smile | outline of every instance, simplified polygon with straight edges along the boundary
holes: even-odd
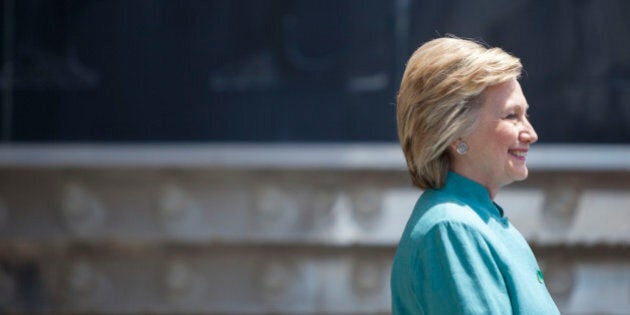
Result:
[[[519,158],[525,158],[527,155],[527,151],[525,150],[509,150],[508,152],[509,154]]]

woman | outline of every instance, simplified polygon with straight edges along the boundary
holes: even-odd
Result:
[[[497,47],[489,49],[473,41],[455,38],[439,38],[426,43],[416,50],[409,60],[403,76],[397,100],[397,117],[399,138],[414,185],[425,190],[419,199],[406,226],[395,255],[391,278],[392,314],[560,314],[546,288],[541,271],[531,250],[521,234],[510,224],[503,211],[493,200],[500,188],[514,181],[524,180],[527,176],[526,157],[530,145],[537,141],[537,135],[527,117],[528,105],[518,81],[522,68],[521,61]]]

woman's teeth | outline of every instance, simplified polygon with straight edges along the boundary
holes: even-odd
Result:
[[[520,151],[510,150],[509,153],[515,156],[520,157],[526,157],[527,153],[527,151]]]

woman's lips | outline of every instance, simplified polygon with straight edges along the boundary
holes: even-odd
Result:
[[[512,150],[508,150],[508,153],[514,157],[520,160],[525,160],[527,155],[528,150],[520,149],[510,149]]]

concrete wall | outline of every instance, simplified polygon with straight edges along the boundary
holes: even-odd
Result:
[[[388,284],[391,261],[402,228],[420,191],[411,188],[397,144],[388,145],[292,145],[46,146],[21,145],[0,147],[0,311],[21,314],[43,313],[158,314],[388,314],[390,301]],[[630,152],[627,147],[539,146],[530,153],[530,179],[505,188],[496,199],[532,245],[544,272],[547,285],[564,314],[628,314],[630,309]]]

